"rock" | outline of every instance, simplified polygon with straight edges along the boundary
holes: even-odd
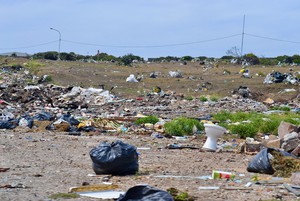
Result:
[[[296,132],[291,132],[293,133],[286,134],[283,139],[285,141],[291,140],[292,139],[299,138],[299,134]]]
[[[245,145],[245,150],[246,154],[248,151],[248,153],[251,152],[259,152],[261,150],[262,144],[260,142],[254,141],[252,142],[246,142]]]
[[[278,135],[280,139],[283,139],[286,134],[299,130],[296,128],[298,127],[290,123],[284,122],[282,121],[279,126],[278,129]]]
[[[268,98],[262,102],[266,103],[264,104],[269,104],[270,105],[274,103],[274,100],[270,98]]]
[[[297,185],[299,186],[300,184],[300,172],[295,172],[294,174],[293,172],[290,178],[290,179],[292,183],[292,184]]]
[[[288,138],[288,140],[284,141],[282,144],[281,148],[285,150],[284,151],[288,152],[294,150],[300,143],[300,139],[298,138]]]
[[[291,153],[296,156],[300,156],[300,143]]]
[[[266,147],[271,148],[277,148],[277,149],[281,148],[281,144],[282,140],[278,138],[279,139],[269,140],[265,145]]]

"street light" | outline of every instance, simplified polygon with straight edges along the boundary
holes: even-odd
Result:
[[[54,28],[50,28],[50,30],[53,30],[59,33],[59,43],[58,56],[58,60],[60,60],[60,51],[61,39],[61,35],[60,31]]]

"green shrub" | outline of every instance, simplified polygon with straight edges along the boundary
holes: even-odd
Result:
[[[216,96],[211,96],[210,99],[211,101],[216,102],[218,101],[218,97]]]
[[[241,138],[245,139],[247,137],[252,137],[252,138],[257,134],[258,130],[258,129],[254,124],[248,123],[240,123],[242,124],[235,125],[231,125],[230,128],[232,134],[238,134]]]
[[[264,133],[271,133],[275,135],[279,134],[278,133],[278,128],[280,124],[280,122],[279,121],[269,120],[268,121],[264,121],[260,126],[259,128],[259,132]]]
[[[166,133],[176,136],[180,136],[189,135],[193,134],[193,129],[195,125],[198,131],[199,130],[204,130],[204,128],[203,124],[198,121],[199,120],[183,117],[178,117],[180,118],[176,118],[171,121],[164,124],[164,128]]]
[[[135,123],[139,125],[142,124],[149,123],[154,124],[158,122],[159,121],[158,117],[154,116],[146,116],[148,117],[143,117],[135,121]]]
[[[190,95],[189,95],[185,97],[186,100],[191,101],[195,98],[194,97]]]
[[[205,102],[208,101],[207,97],[203,96],[201,96],[200,99],[201,102]]]
[[[222,123],[224,123],[228,120],[230,119],[231,115],[231,113],[227,111],[224,110],[218,113],[213,115],[213,119],[218,121]]]
[[[272,110],[276,110],[285,111],[290,111],[291,110],[290,107],[286,106],[275,106],[271,107]]]

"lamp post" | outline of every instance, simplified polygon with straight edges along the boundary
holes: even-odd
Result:
[[[50,28],[50,30],[53,30],[59,33],[59,43],[58,56],[58,60],[60,60],[60,51],[61,39],[61,35],[60,31],[54,28]]]

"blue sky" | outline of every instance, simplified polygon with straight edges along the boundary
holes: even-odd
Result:
[[[45,1],[37,0],[0,0],[0,53],[14,51],[32,53],[50,51],[58,51],[58,32],[49,29],[53,27],[61,32],[61,52],[73,52],[85,55],[95,55],[98,50],[116,56],[121,56],[131,53],[145,58],[165,56],[197,56],[220,57],[226,55],[226,51],[234,47],[241,48],[243,17],[245,14],[245,29],[243,53],[253,53],[260,57],[272,57],[282,55],[289,55],[300,54],[300,11],[300,0],[294,0],[283,1],[279,0],[170,0],[49,0]]]

